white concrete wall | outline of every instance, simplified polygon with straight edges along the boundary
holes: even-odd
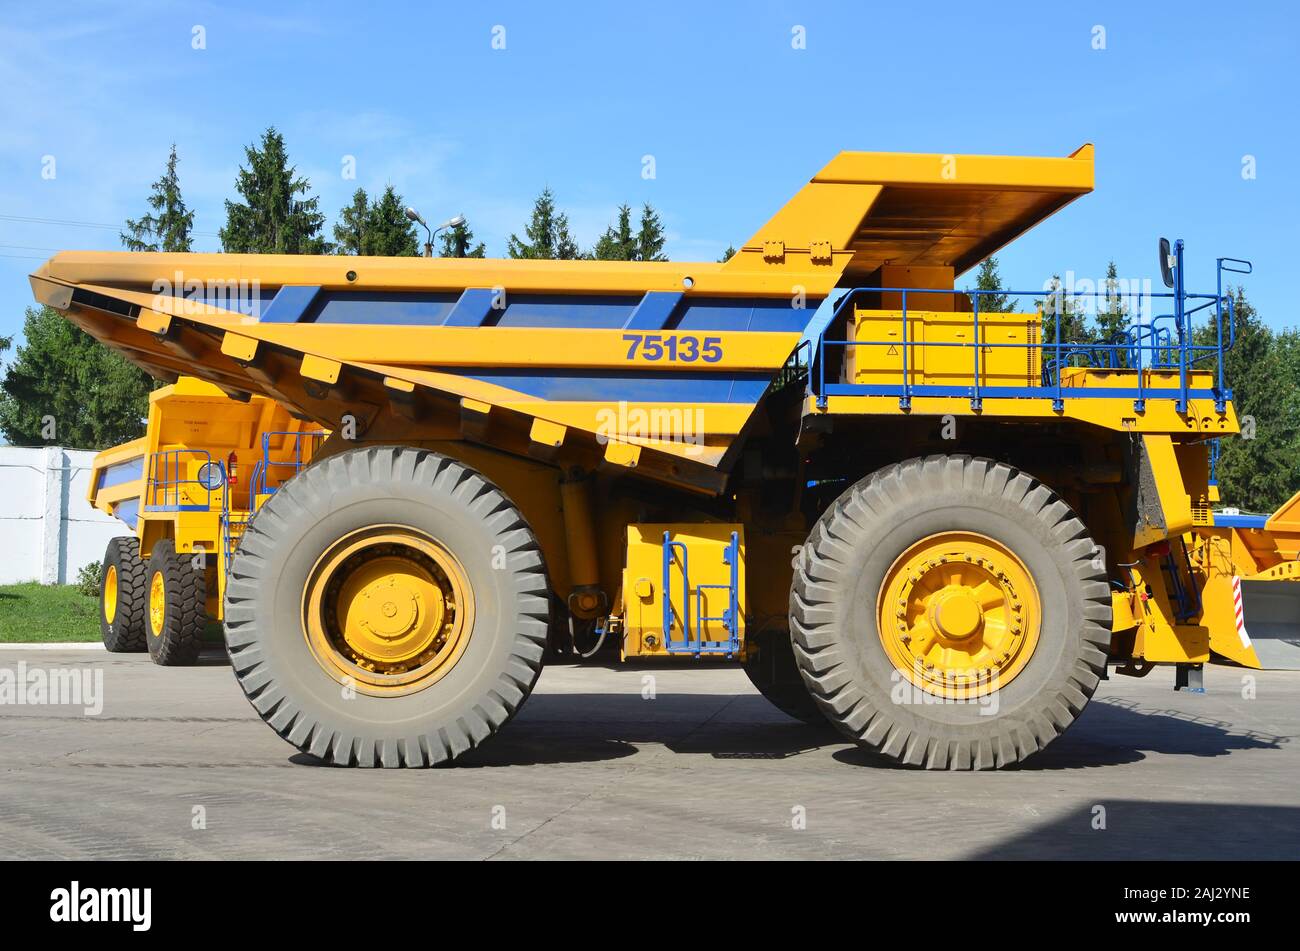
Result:
[[[0,447],[0,585],[36,580],[46,584],[75,582],[79,568],[90,562],[101,560],[109,538],[131,534],[125,524],[92,508],[86,500],[94,451],[50,447],[34,448]]]

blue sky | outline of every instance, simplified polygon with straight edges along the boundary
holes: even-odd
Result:
[[[170,3],[10,4],[0,26],[0,335],[16,332],[31,297],[25,275],[54,249],[116,249],[119,222],[138,214],[174,140],[185,198],[196,211],[196,250],[214,250],[244,146],[274,123],[332,222],[354,188],[393,185],[433,221],[463,212],[494,256],[521,226],[540,187],[550,185],[584,245],[593,242],[623,202],[652,202],[666,218],[672,259],[711,260],[747,236],[840,149],[1064,155],[1088,140],[1097,145],[1097,189],[1014,244],[1001,254],[1003,276],[1015,288],[1038,288],[1053,271],[1100,279],[1112,257],[1126,279],[1155,278],[1155,240],[1161,233],[1188,239],[1190,286],[1212,290],[1215,255],[1253,259],[1247,291],[1271,326],[1300,324],[1286,295],[1300,203],[1297,118],[1300,15],[1291,3],[1202,4],[1066,3],[945,4],[787,3]],[[114,229],[20,221],[16,217],[114,225]],[[642,155],[655,156],[656,178],[642,179]],[[791,48],[796,25],[806,30],[806,50]],[[341,175],[347,155],[356,157],[356,181]],[[194,26],[204,28],[206,49],[191,48]],[[55,178],[42,178],[44,156],[55,156]],[[497,25],[505,27],[506,49],[491,48]],[[1253,155],[1256,178],[1243,178],[1243,157]],[[1097,26],[1105,29],[1105,50],[1093,49]]]

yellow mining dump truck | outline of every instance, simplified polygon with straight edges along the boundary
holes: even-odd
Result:
[[[151,393],[146,436],[98,453],[93,464],[88,499],[93,506],[123,521],[134,534],[109,540],[101,567],[101,631],[106,648],[114,652],[147,651],[161,666],[194,663],[209,619],[219,619],[230,558],[252,513],[309,462],[326,434],[263,395],[234,400],[218,387],[195,378],[181,376],[176,382]]]
[[[1078,717],[1111,663],[1124,674],[1175,664],[1178,684],[1194,688],[1213,647],[1254,664],[1223,612],[1235,576],[1291,594],[1294,547],[1214,526],[1208,447],[1239,432],[1220,360],[1235,330],[1229,296],[1185,289],[1182,243],[1161,249],[1169,290],[1133,295],[1129,329],[1088,345],[1062,338],[1060,317],[1083,298],[1034,290],[1013,313],[996,296],[955,291],[954,278],[1093,187],[1093,149],[1087,145],[1065,159],[841,152],[723,264],[65,252],[31,276],[35,297],[160,378],[196,374],[237,401],[261,394],[333,435],[252,517],[231,560],[220,609],[233,671],[255,710],[288,742],[333,764],[420,767],[454,759],[500,730],[530,694],[550,643],[616,647],[624,659],[726,657],[741,663],[761,692],[794,717],[829,722],[858,743],[897,761],[937,768],[987,768],[1017,763],[1046,746]]]

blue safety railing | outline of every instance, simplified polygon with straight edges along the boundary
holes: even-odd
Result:
[[[229,505],[229,493],[225,493],[223,497],[223,505],[221,527],[223,548],[225,557],[224,562],[227,572],[230,568],[233,556],[238,546],[244,530],[251,519],[253,513],[245,511],[233,511]]]
[[[320,430],[305,431],[271,431],[262,434],[261,457],[254,468],[250,481],[250,508],[256,506],[259,496],[273,493],[286,481],[307,465],[326,434]],[[230,493],[225,493],[222,517],[222,533],[228,570],[244,531],[255,512],[245,510],[231,510],[229,503]],[[292,449],[284,459],[272,459],[272,437],[281,436],[292,442]],[[275,485],[268,482],[274,477]]]
[[[194,459],[202,460],[200,467],[214,465],[210,454],[207,450],[185,449],[155,451],[150,458],[149,476],[146,484],[144,504],[145,510],[159,512],[196,512],[209,511],[212,506],[212,494],[224,486],[224,477],[214,485],[197,478],[188,478],[187,474]],[[194,501],[201,496],[204,501]],[[193,492],[186,488],[194,486]]]
[[[1189,293],[1183,287],[1183,241],[1176,242],[1173,292],[1064,291],[957,290],[947,288],[860,287],[849,289],[837,302],[827,328],[845,328],[849,310],[869,295],[897,294],[901,303],[898,340],[828,340],[825,330],[816,340],[807,387],[823,410],[830,396],[896,396],[901,409],[908,410],[915,397],[960,397],[969,399],[972,410],[980,410],[985,397],[1050,399],[1057,412],[1068,398],[1119,398],[1132,400],[1135,412],[1144,412],[1147,399],[1173,399],[1177,411],[1184,414],[1191,399],[1213,400],[1219,413],[1233,396],[1224,379],[1224,354],[1235,344],[1235,310],[1232,296],[1223,292],[1223,273],[1251,273],[1251,262],[1230,258],[1216,259],[1217,285],[1215,294]],[[919,294],[970,298],[971,341],[930,341],[918,339],[907,300]],[[1020,298],[1037,298],[1043,339],[1027,339],[1022,343],[986,342],[981,336],[981,300],[991,297],[1000,302]],[[854,382],[827,380],[828,352],[837,347],[843,355],[856,347],[894,347],[901,357],[896,382]],[[1104,301],[1130,321],[1127,327],[1106,339],[1085,342],[1063,339],[1063,324],[1089,300]],[[970,385],[917,382],[914,354],[930,348],[957,348],[971,351]],[[1036,353],[1041,367],[1040,379],[1020,386],[988,381],[985,364],[994,349],[1026,351],[1028,365]],[[1112,381],[1090,381],[1088,386],[1066,385],[1068,367],[1084,366],[1115,371]],[[1192,387],[1191,371],[1212,363],[1215,379],[1213,387]],[[1196,342],[1192,318],[1203,313],[1213,321],[1203,343]],[[1179,374],[1177,386],[1153,386],[1151,373]],[[1172,306],[1171,313],[1149,313],[1157,307]]]
[[[695,624],[692,624],[691,585],[689,575],[689,549],[684,543],[673,541],[670,532],[664,531],[662,543],[662,610],[664,647],[668,653],[689,653],[698,656],[704,653],[723,653],[728,658],[733,657],[740,649],[739,577],[740,550],[738,533],[733,531],[723,554],[723,561],[731,571],[728,585],[712,584],[698,585],[695,590]],[[682,581],[681,616],[682,639],[675,639],[671,634],[676,625],[673,607],[671,572],[675,552],[680,552]],[[710,616],[705,614],[705,594],[706,589],[727,590],[727,606],[722,615]],[[703,640],[709,622],[719,622],[728,636],[725,640]]]
[[[253,472],[252,484],[255,495],[272,493],[282,484],[306,466],[327,434],[321,430],[304,431],[270,431],[262,434],[262,455]],[[286,459],[272,459],[272,437],[284,437],[292,442],[292,450]],[[275,485],[268,484],[268,476],[275,479]]]

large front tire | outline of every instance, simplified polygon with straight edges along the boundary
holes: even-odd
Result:
[[[794,648],[803,679],[829,721],[862,746],[897,762],[933,768],[982,769],[1016,764],[1044,747],[1076,720],[1103,675],[1111,620],[1110,598],[1099,550],[1069,506],[1045,485],[1006,464],[964,456],[931,456],[886,467],[846,490],[815,526],[798,562],[790,600]]]
[[[515,714],[531,691],[541,667],[549,617],[548,588],[539,544],[521,514],[499,489],[470,467],[435,452],[399,447],[353,449],[315,462],[275,493],[248,525],[231,566],[225,601],[225,637],[233,668],[250,704],[279,735],[304,752],[331,764],[370,767],[421,767],[450,761],[488,739]]]

